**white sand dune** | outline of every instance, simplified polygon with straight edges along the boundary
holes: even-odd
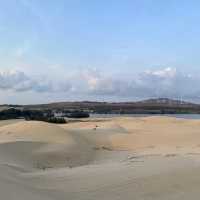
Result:
[[[165,117],[150,117],[144,118],[134,120],[128,119],[118,119],[118,123],[130,133],[126,135],[119,134],[121,135],[114,135],[112,138],[112,142],[113,148],[129,150],[144,151],[150,152],[151,151],[157,153],[181,152],[186,153],[187,151],[191,151],[200,152],[200,120],[188,120],[180,119]]]
[[[100,122],[86,122],[84,125],[84,122],[75,124],[67,125],[62,126],[67,130],[78,130],[89,140],[97,146],[101,147],[105,147],[109,149],[116,150],[130,150],[138,152],[157,153],[161,153],[165,154],[170,152],[174,152],[185,153],[189,151],[200,153],[200,120],[191,120],[179,119],[167,117],[146,117],[142,118],[115,118],[111,120]]]
[[[92,159],[94,151],[88,142],[80,137],[71,134],[58,126],[47,123],[41,122],[23,122],[25,121],[4,126],[0,128],[0,155],[3,154],[1,157],[12,161],[14,158],[15,162],[20,163],[24,166],[28,165],[29,167],[38,168],[67,167],[70,167],[83,165],[87,164]]]
[[[150,117],[146,118],[117,118],[97,120],[93,119],[86,122],[75,122],[63,125],[58,125],[41,122],[9,121],[0,124],[0,190],[1,198],[5,200],[17,199],[18,200],[23,200],[27,199],[34,200],[46,199],[53,200],[75,199],[80,200],[103,200],[120,199],[131,200],[148,199],[167,200],[172,199],[176,200],[181,199],[198,199],[200,193],[199,189],[200,183],[200,120],[188,120],[165,117]]]

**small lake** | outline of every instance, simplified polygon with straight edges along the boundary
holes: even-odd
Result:
[[[154,115],[148,114],[90,114],[90,117],[93,118],[105,118],[120,117],[142,117],[157,116],[166,116],[178,118],[189,119],[200,119],[200,114],[165,114],[161,115],[153,114]]]

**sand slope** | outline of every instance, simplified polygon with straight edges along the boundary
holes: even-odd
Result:
[[[183,199],[198,199],[200,193],[199,189],[200,183],[200,120],[188,120],[163,117],[150,117],[146,118],[131,118],[93,119],[86,122],[76,122],[63,125],[58,125],[41,122],[9,121],[0,124],[0,192],[2,199],[7,200],[13,199],[22,200],[28,199],[33,200],[47,199],[52,200],[76,199],[79,200],[97,200],[126,199],[124,200],[141,199],[149,200],[172,199],[176,200]]]
[[[89,144],[83,139],[81,137],[77,138],[76,136],[69,133],[60,127],[52,124],[41,122],[23,122],[25,121],[13,124],[4,126],[0,128],[0,155],[3,160],[4,157],[4,162],[10,162],[14,161],[14,163],[20,164],[24,167],[25,166],[36,168],[40,168],[65,167],[70,167],[83,165],[88,163],[93,157],[93,150]]]
[[[130,150],[138,152],[144,152],[161,153],[165,154],[170,152],[187,153],[195,152],[198,153],[200,152],[200,120],[191,120],[179,119],[167,117],[145,117],[143,118],[117,118],[100,121],[94,122],[95,121],[88,122],[76,123],[68,125],[62,125],[67,130],[73,130],[81,132],[83,136],[99,147],[105,147],[109,149],[116,150]]]
[[[112,138],[112,144],[114,148],[125,149],[130,149],[138,151],[147,151],[147,152],[151,151],[157,153],[181,152],[185,153],[189,151],[196,152],[200,152],[200,120],[188,120],[180,119],[165,117],[149,117],[147,118],[143,118],[134,120],[128,119],[118,119],[118,123],[123,127],[130,133],[125,136],[123,135],[114,135]]]

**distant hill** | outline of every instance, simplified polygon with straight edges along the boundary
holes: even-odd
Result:
[[[0,106],[0,110],[9,108],[26,109],[49,110],[56,112],[70,112],[75,110],[80,111],[80,110],[90,112],[88,113],[111,114],[174,114],[181,113],[185,114],[190,113],[200,113],[200,105],[184,101],[166,98],[156,98],[154,99],[150,99],[134,102],[98,102],[92,101],[70,102],[58,102],[46,104],[26,105],[4,105]]]
[[[20,105],[14,106],[16,105],[2,105],[2,107],[16,107],[22,109],[34,109],[45,110],[47,109],[52,110],[55,112],[68,112],[76,110],[80,111],[81,110],[91,113],[108,114],[106,113],[113,114],[119,113],[122,114],[170,114],[185,113],[183,114],[190,113],[200,113],[200,105],[184,101],[166,98],[157,98],[153,99],[149,99],[135,102],[98,102],[92,101],[70,102],[58,102],[46,104],[29,105],[23,106],[25,105],[18,106]]]
[[[182,105],[186,106],[184,105],[193,106],[197,106],[197,104],[192,103],[180,100],[171,99],[167,98],[156,98],[152,99],[149,99],[141,101],[140,101],[137,103],[144,104],[150,104],[165,105],[169,105],[178,106]]]

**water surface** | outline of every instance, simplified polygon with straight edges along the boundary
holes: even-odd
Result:
[[[142,117],[157,116],[166,116],[178,118],[189,119],[200,119],[200,114],[162,114],[164,115],[158,114],[159,115],[155,114],[151,115],[153,114],[91,114],[90,117],[93,118],[105,118],[120,117]]]

